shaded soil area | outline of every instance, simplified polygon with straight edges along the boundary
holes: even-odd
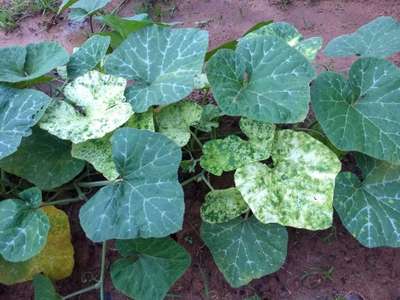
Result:
[[[192,254],[192,266],[171,290],[168,299],[186,299],[235,300],[257,295],[262,299],[281,300],[307,300],[311,299],[332,300],[346,299],[350,300],[400,300],[400,249],[368,249],[363,247],[345,230],[336,215],[334,225],[330,230],[313,232],[302,230],[289,229],[289,241],[287,261],[279,272],[251,282],[248,286],[238,289],[231,289],[216,267],[208,250],[199,237],[200,223],[199,210],[207,188],[201,184],[191,184],[185,188],[186,210],[184,229],[173,237]],[[307,37],[320,34],[326,42],[338,35],[351,32],[377,16],[390,15],[400,20],[400,0],[322,1],[315,0],[299,1],[287,1],[292,3],[282,8],[283,1],[249,0],[179,0],[163,4],[162,9],[169,21],[183,22],[184,27],[194,26],[201,27],[209,31],[211,48],[227,40],[236,38],[257,22],[268,19],[291,22]],[[66,18],[59,20],[52,26],[47,29],[50,17],[37,16],[23,20],[19,30],[11,33],[0,33],[0,46],[23,44],[45,40],[58,40],[70,51],[86,39],[89,33],[87,24],[71,25]],[[57,283],[58,290],[64,295],[93,283],[99,273],[100,246],[88,241],[81,229],[77,218],[79,205],[74,205],[67,207],[62,207],[71,217],[76,264],[73,276]],[[32,299],[32,290],[30,284],[19,284],[9,287],[0,285],[0,299],[11,300]],[[317,60],[317,69],[330,68],[341,71],[349,65],[350,59],[331,60],[320,54]],[[106,288],[108,299],[120,300],[128,298],[115,291],[108,277]],[[213,178],[213,184],[217,187],[227,187],[232,183],[229,175],[224,178]],[[134,1],[130,1],[121,12],[126,16],[134,12]],[[107,268],[117,255],[115,249],[110,245]],[[98,299],[97,293],[88,293],[74,299]],[[400,63],[399,57],[393,57],[394,62]],[[113,7],[120,1],[113,1]]]

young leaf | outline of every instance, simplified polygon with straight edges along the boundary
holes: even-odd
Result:
[[[126,122],[133,113],[131,106],[126,100],[123,94],[126,86],[126,80],[122,78],[106,75],[94,70],[79,77],[65,87],[64,92],[67,101],[62,100],[54,101],[45,114],[39,124],[41,128],[46,130],[62,139],[70,140],[74,143],[79,143],[91,139],[100,138],[122,125]]]
[[[216,105],[212,104],[208,104],[203,107],[203,108],[201,117],[199,123],[194,125],[195,128],[204,132],[211,132],[213,128],[218,128],[219,124],[218,120],[216,119],[221,116],[222,116],[222,112],[220,110]]]
[[[162,237],[175,232],[182,228],[184,205],[182,188],[178,182],[177,173],[181,159],[181,152],[179,147],[172,141],[161,134],[148,131],[129,128],[123,128],[117,130],[112,137],[112,151],[115,164],[122,179],[106,186],[101,189],[87,202],[83,205],[80,211],[80,222],[87,236],[92,240],[97,242],[109,239],[128,239],[141,237],[145,238],[152,237]]]
[[[333,207],[333,195],[335,178],[341,167],[340,162],[334,153],[320,142],[305,133],[288,130],[277,131],[275,142],[272,149],[273,168],[258,162],[252,163],[238,169],[235,174],[235,184],[257,219],[264,223],[278,223],[282,225],[313,230],[325,229],[330,227],[332,223]]]
[[[111,276],[114,286],[120,291],[126,295],[134,299],[149,300],[159,300],[164,299],[168,291],[178,278],[181,277],[186,270],[190,265],[191,260],[189,255],[184,248],[169,238],[151,239],[121,240],[117,241],[117,248],[123,257],[114,262],[111,267]]]
[[[154,25],[153,21],[146,19],[130,19],[121,17],[114,15],[107,15],[97,18],[101,21],[107,25],[113,30],[120,34],[122,39],[126,39],[129,34],[137,31],[148,26]]]
[[[161,108],[159,112],[155,116],[158,127],[157,131],[165,135],[177,143],[181,147],[185,146],[189,142],[191,134],[190,133],[190,127],[196,124],[200,121],[202,113],[202,107],[194,102],[186,101],[175,103]]]
[[[383,16],[377,18],[361,27],[355,32],[351,34],[344,35],[337,37],[330,41],[324,51],[325,55],[333,57],[353,56],[354,55],[366,57],[374,57],[383,58],[400,51],[400,25],[393,17]]]
[[[60,6],[59,7],[57,14],[59,14],[63,11],[68,8],[72,5],[78,1],[79,0],[63,0]]]
[[[271,153],[270,152],[274,137],[275,130],[275,126],[271,124],[242,118],[240,121],[240,126],[243,132],[249,137],[249,141],[246,141],[235,135],[231,135],[223,139],[211,140],[204,144],[203,149],[203,154],[200,163],[202,168],[215,175],[220,176],[223,172],[232,171],[249,163],[268,159]]]
[[[71,241],[71,235],[69,222],[67,214],[53,206],[46,206],[40,210],[47,215],[50,223],[50,228],[47,239],[47,243],[40,253],[27,261],[14,263],[6,261],[0,258],[0,283],[10,285],[31,280],[37,274],[42,273],[53,280],[58,280],[66,278],[70,276],[73,270],[74,264],[74,250]]]
[[[194,87],[194,77],[201,72],[205,53],[208,45],[208,32],[195,29],[173,29],[157,26],[150,26],[142,29],[129,35],[127,39],[105,60],[105,68],[108,73],[135,81],[135,83],[127,89],[126,96],[136,112],[143,112],[153,105],[163,105],[176,102],[189,95]]]
[[[274,23],[268,24],[248,34],[241,39],[253,38],[259,36],[275,36],[280,38],[286,42],[290,46],[294,48],[304,55],[308,60],[313,61],[318,53],[322,46],[323,40],[321,37],[315,37],[304,39],[298,30],[292,25],[288,23],[284,22],[278,22]]]
[[[342,222],[349,232],[363,245],[370,248],[375,247],[400,247],[400,196],[399,192],[400,188],[400,166],[392,165],[386,162],[376,160],[361,154],[356,154],[356,160],[362,171],[363,180],[361,181],[353,174],[349,172],[340,173],[336,179],[334,206]]]
[[[53,284],[50,279],[43,275],[39,274],[33,278],[33,284],[35,296],[34,300],[62,300],[62,297],[58,295]]]
[[[47,95],[39,91],[26,89],[24,90],[14,89],[0,85],[0,159],[1,159],[15,152],[20,144],[23,137],[29,136],[31,133],[31,129],[40,119],[51,100]]]
[[[201,227],[201,236],[204,241],[211,252],[215,262],[227,281],[231,286],[236,288],[248,284],[251,280],[260,278],[276,271],[282,266],[286,258],[287,250],[288,235],[285,228],[277,224],[262,224],[253,216],[247,219],[237,218],[227,223],[217,224],[211,224],[204,221]]]
[[[36,44],[30,44],[25,47],[15,46],[4,48],[0,48],[0,82],[6,82],[15,83],[25,81],[32,80],[46,74],[57,67],[65,64],[69,61],[69,56],[65,49],[56,42],[43,42]]]
[[[100,9],[104,8],[111,0],[79,0],[76,2],[69,6],[72,10],[70,15],[70,19],[76,22],[80,22],[84,20],[86,17],[91,15]]]
[[[205,197],[205,201],[201,207],[201,216],[204,221],[210,223],[222,223],[227,222],[241,215],[249,210],[248,204],[244,201],[242,196],[239,191],[235,188],[230,188],[222,190],[214,190],[209,192]]]
[[[100,35],[94,35],[79,47],[77,51],[73,53],[67,65],[67,70],[68,78],[73,79],[79,76],[83,75],[89,71],[93,70],[105,56],[110,44],[110,37],[98,36]]]
[[[300,53],[288,45],[280,38],[272,36],[261,36],[253,38],[245,39],[240,41],[235,51],[223,49],[218,51],[209,61],[206,68],[207,76],[216,100],[224,113],[233,116],[243,116],[255,120],[273,123],[293,123],[301,121],[306,117],[308,111],[309,95],[309,84],[315,73],[307,59]]]
[[[24,200],[18,199],[9,199],[0,201],[0,254],[7,260],[11,262],[16,262],[28,260],[39,253],[45,246],[49,229],[49,221],[46,215],[38,207],[38,196],[41,201],[41,190],[35,189],[20,195]],[[30,194],[32,198],[28,199],[27,194]]]
[[[43,190],[49,190],[60,186],[70,181],[82,171],[85,165],[83,161],[75,159],[71,156],[71,143],[57,138],[38,128],[34,128],[32,135],[23,140],[17,152],[1,160],[0,161],[0,168],[9,173],[24,178]]]
[[[374,58],[361,58],[353,64],[350,70],[348,82],[339,74],[330,72],[322,73],[313,83],[311,89],[311,95],[313,107],[316,117],[327,136],[336,147],[344,151],[358,151],[378,159],[394,162],[400,162],[400,123],[399,119],[400,111],[400,102],[395,100],[400,98],[400,70],[393,64],[382,59]]]

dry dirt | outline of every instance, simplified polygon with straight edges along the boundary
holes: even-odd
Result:
[[[170,291],[171,295],[168,299],[193,299],[228,300],[244,299],[249,296],[257,295],[264,299],[278,300],[341,299],[396,300],[400,299],[400,249],[367,249],[361,246],[341,225],[337,217],[333,229],[317,232],[289,229],[289,243],[287,260],[281,270],[276,273],[254,281],[246,287],[239,289],[233,289],[226,283],[213,262],[210,253],[199,238],[199,208],[207,188],[194,184],[185,189],[187,210],[184,227],[175,237],[192,255],[192,266]],[[338,35],[353,31],[363,24],[381,15],[389,15],[400,19],[400,1],[394,0],[325,1],[321,0],[294,1],[284,9],[276,1],[258,0],[178,0],[166,6],[171,14],[169,21],[184,22],[183,26],[201,26],[210,32],[210,46],[214,47],[223,42],[238,37],[257,22],[264,20],[286,21],[295,25],[306,37],[320,35],[327,41]],[[38,16],[25,20],[17,31],[7,34],[0,32],[0,46],[19,45],[46,40],[57,40],[69,50],[84,41],[89,32],[87,24],[77,25],[70,25],[66,18],[47,30],[45,25],[48,21],[46,17]],[[76,255],[76,267],[72,277],[56,284],[63,295],[90,284],[98,272],[99,247],[86,239],[76,218],[80,206],[74,205],[64,209],[70,214]],[[31,299],[32,292],[29,284],[20,284],[10,287],[0,286],[0,299],[9,300]],[[346,59],[332,61],[320,54],[317,60],[317,69],[327,67],[342,71],[349,65],[350,60]],[[128,299],[113,289],[109,280],[107,280],[107,299]],[[214,178],[213,183],[218,187],[226,187],[230,180]],[[98,299],[97,293],[91,293],[75,298],[89,300]],[[133,13],[132,0],[124,9],[122,13],[128,15]],[[109,262],[115,258],[115,252],[111,249],[108,256]],[[399,57],[393,57],[394,62],[400,62]]]

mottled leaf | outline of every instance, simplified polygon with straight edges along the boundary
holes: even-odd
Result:
[[[201,210],[201,216],[203,220],[209,223],[222,223],[227,222],[235,218],[248,211],[249,208],[239,191],[235,188],[229,188],[222,190],[214,190],[209,192],[205,197],[205,201],[202,205]]]
[[[91,37],[84,43],[71,55],[70,60],[67,65],[67,73],[69,78],[73,79],[82,75],[94,69],[100,62],[104,57],[110,44],[110,37],[95,35]]]
[[[0,283],[8,285],[31,280],[37,274],[42,273],[53,280],[58,280],[66,278],[70,276],[73,270],[74,264],[74,249],[71,240],[71,235],[69,222],[67,214],[53,206],[46,206],[41,209],[47,216],[50,222],[50,228],[47,239],[47,243],[40,253],[27,261],[15,263],[8,262],[0,258]]]
[[[42,250],[46,243],[49,229],[49,221],[47,217],[41,210],[37,208],[37,193],[41,194],[40,190],[35,190],[31,195],[35,199],[27,201],[26,193],[22,194],[24,200],[18,199],[9,199],[0,201],[0,253],[6,261],[14,262],[25,261],[36,255]]]
[[[123,128],[118,130],[112,135],[113,158],[121,179],[102,188],[87,202],[83,205],[80,211],[80,222],[85,232],[90,239],[97,242],[109,239],[121,239],[157,237],[162,237],[175,232],[182,228],[184,205],[182,188],[178,182],[177,173],[181,159],[181,152],[179,147],[172,141],[161,134],[148,131],[129,128]]]
[[[144,130],[155,131],[154,116],[153,110],[149,109],[147,112],[141,113],[135,113],[128,121],[125,125],[125,127],[128,127],[140,129]]]
[[[362,58],[353,64],[350,70],[348,81],[338,74],[330,72],[322,73],[314,82],[311,89],[311,95],[314,112],[323,130],[332,143],[339,149],[345,151],[358,151],[378,159],[396,162],[400,162],[400,122],[399,118],[400,112],[400,87],[400,70],[393,64],[382,59],[374,58]]]
[[[291,47],[280,38],[273,36],[260,36],[241,40],[235,51],[223,49],[218,51],[209,61],[207,65],[207,74],[215,99],[224,113],[233,116],[242,116],[256,120],[274,123],[295,123],[303,120],[307,116],[309,101],[309,84],[315,74],[311,65],[303,55]]]
[[[159,112],[155,115],[158,129],[157,131],[163,134],[172,140],[178,145],[182,147],[186,145],[189,142],[191,134],[190,131],[190,127],[196,124],[200,121],[202,113],[202,107],[194,102],[186,101],[175,103],[161,108]]]
[[[100,138],[124,124],[133,113],[131,106],[126,100],[123,94],[126,84],[125,79],[103,74],[95,70],[79,77],[65,87],[64,92],[66,100],[57,100],[49,107],[39,124],[41,128],[46,130],[62,139],[70,140],[74,143],[79,143],[91,139]]]
[[[217,224],[203,223],[201,229],[201,236],[207,246],[210,250],[215,262],[227,281],[231,286],[236,288],[248,284],[251,280],[260,278],[276,271],[282,266],[286,258],[288,237],[286,229],[278,224],[262,224],[256,218],[252,217],[245,219],[239,217],[227,223]]]
[[[197,129],[206,132],[211,132],[213,128],[217,128],[219,127],[219,123],[217,119],[222,115],[222,113],[218,107],[219,106],[217,106],[213,104],[208,104],[203,107],[203,108],[201,117],[199,122],[193,126]]]
[[[333,152],[320,142],[305,133],[288,130],[277,131],[271,155],[273,162],[273,168],[259,162],[252,163],[238,169],[235,174],[235,184],[257,219],[264,223],[277,223],[287,226],[316,230],[329,228],[332,224],[333,206],[333,195],[335,178],[341,167],[341,163]]]
[[[39,91],[26,89],[22,90],[5,87],[0,85],[0,159],[1,159],[15,152],[20,144],[23,137],[29,136],[31,133],[31,127],[35,125],[38,122],[47,106],[51,100],[47,95]]]
[[[376,160],[361,154],[356,154],[356,160],[362,171],[363,180],[361,180],[355,175],[349,172],[340,173],[336,179],[336,183],[334,205],[342,222],[349,232],[363,245],[370,248],[375,247],[400,247],[400,166],[392,165],[386,162]]]
[[[50,279],[43,275],[39,274],[34,276],[33,280],[33,284],[35,296],[34,300],[62,300],[62,297],[58,295],[53,284]]]
[[[78,175],[83,169],[85,164],[82,160],[74,159],[71,155],[71,143],[57,138],[38,128],[35,128],[31,136],[24,138],[17,152],[1,160],[0,161],[0,168],[9,173],[24,178],[43,190],[49,190],[60,186],[70,181]]]
[[[264,160],[269,158],[275,130],[275,126],[272,124],[242,118],[240,121],[240,126],[242,130],[248,137],[249,141],[244,140],[237,136],[231,135],[223,139],[219,139],[211,140],[204,144],[203,149],[203,154],[200,163],[202,168],[215,175],[220,176],[223,172],[232,171],[240,167],[253,162]]]
[[[330,41],[324,51],[327,56],[335,57],[352,56],[354,55],[367,57],[376,57],[383,58],[400,51],[400,25],[393,17],[383,16],[377,18],[361,27],[353,33],[339,36]]]
[[[157,26],[151,26],[142,29],[129,35],[127,39],[105,60],[105,68],[107,73],[133,80],[134,84],[127,89],[126,96],[136,112],[143,112],[153,105],[164,105],[179,101],[190,94],[194,87],[194,77],[201,72],[205,53],[208,45],[208,32],[195,29],[173,29]]]
[[[114,286],[120,291],[131,298],[145,300],[159,300],[164,299],[169,289],[179,277],[181,277],[189,266],[191,261],[190,256],[183,247],[170,238],[165,238],[161,239],[153,239],[121,240],[117,241],[117,248],[124,258],[120,258],[111,265],[111,276]]]
[[[308,60],[313,61],[318,53],[322,46],[323,40],[321,37],[315,37],[304,39],[300,32],[292,25],[288,23],[284,22],[276,22],[264,26],[246,35],[243,39],[251,38],[261,36],[275,36],[280,38],[286,42],[290,46],[294,48],[304,55]]]
[[[13,83],[31,80],[46,74],[57,67],[65,64],[69,61],[69,56],[65,49],[56,42],[42,42],[37,44],[30,44],[25,47],[15,46],[4,48],[0,48],[0,82],[8,82]]]

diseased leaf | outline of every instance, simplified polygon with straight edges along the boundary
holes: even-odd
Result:
[[[313,61],[318,53],[322,46],[323,40],[321,37],[315,37],[304,39],[298,30],[292,25],[288,23],[284,22],[277,22],[268,24],[246,35],[243,39],[252,38],[260,36],[275,36],[280,38],[286,42],[290,46],[294,48],[304,55],[308,60]]]
[[[189,255],[184,248],[168,237],[161,239],[151,239],[121,240],[117,241],[117,248],[124,258],[120,258],[111,265],[111,276],[114,286],[120,291],[131,298],[145,300],[159,300],[164,299],[169,289],[179,277],[181,277],[186,270],[190,265],[191,260]]]
[[[131,117],[125,125],[125,127],[128,127],[140,129],[144,130],[155,131],[154,116],[153,111],[154,110],[150,109],[146,112],[142,113],[136,113],[132,116]]]
[[[118,179],[119,175],[112,157],[112,148],[110,139],[111,137],[111,133],[99,139],[89,140],[85,142],[77,144],[73,144],[72,148],[71,155],[76,158],[87,161],[99,172],[108,180],[113,180]]]
[[[72,9],[70,16],[70,19],[76,22],[80,22],[84,20],[86,17],[91,15],[100,9],[104,8],[111,0],[79,0],[68,6]]]
[[[222,116],[222,112],[220,110],[216,105],[212,104],[208,104],[203,107],[203,108],[201,117],[199,122],[193,126],[199,130],[206,132],[211,132],[213,128],[217,128],[219,127],[219,123],[217,119],[218,117]]]
[[[94,70],[79,77],[65,87],[64,92],[66,100],[62,100],[54,101],[45,114],[39,124],[41,128],[46,130],[60,138],[70,140],[74,143],[79,143],[91,139],[100,138],[124,124],[130,117],[133,113],[131,106],[126,100],[123,94],[126,86],[126,80],[122,78],[106,75]]]
[[[71,239],[70,227],[68,217],[63,211],[58,209],[53,206],[47,206],[39,209],[48,216],[50,224],[50,228],[47,239],[47,243],[40,253],[27,261],[15,263],[8,262],[0,258],[0,283],[10,285],[21,282],[32,280],[36,274],[42,273],[53,280],[58,280],[66,278],[70,276],[73,270],[74,264],[74,251]]]
[[[218,51],[209,61],[206,68],[208,77],[215,99],[224,113],[231,116],[241,116],[260,121],[275,123],[295,123],[303,120],[307,116],[309,99],[309,84],[315,74],[313,68],[305,57],[287,44],[280,38],[272,36],[262,36],[240,40],[235,51],[223,49]]]
[[[264,223],[278,223],[282,225],[313,230],[325,229],[330,227],[332,223],[333,207],[333,195],[335,178],[341,167],[341,163],[333,152],[320,142],[305,133],[288,130],[277,131],[271,155],[273,162],[273,168],[259,162],[252,163],[238,169],[235,174],[235,184],[257,219]]]
[[[237,136],[231,135],[223,139],[219,139],[211,140],[204,144],[203,149],[203,154],[201,158],[200,164],[202,168],[215,175],[220,176],[223,172],[232,171],[251,162],[261,161],[269,158],[273,141],[275,130],[275,126],[272,124],[242,118],[240,121],[240,126],[243,132],[249,137],[249,141],[244,140]]]
[[[173,29],[157,26],[151,26],[142,29],[129,35],[127,39],[105,60],[105,68],[107,73],[136,81],[126,90],[126,97],[133,107],[135,112],[143,112],[153,105],[164,105],[179,101],[190,94],[194,87],[194,77],[201,72],[205,53],[208,45],[208,32],[195,29]]]
[[[374,57],[383,58],[400,51],[400,25],[393,17],[383,16],[377,18],[361,27],[353,33],[344,35],[337,37],[330,41],[324,51],[325,55],[333,57],[353,56],[354,55],[366,57]]]
[[[40,119],[51,100],[47,95],[39,91],[26,89],[24,90],[14,89],[0,85],[0,159],[1,159],[15,152],[20,144],[23,137],[28,137],[31,133],[31,129]]]
[[[121,179],[100,189],[90,200],[83,205],[80,211],[80,222],[87,236],[95,242],[111,239],[131,239],[141,237],[145,238],[166,236],[179,230],[182,226],[184,206],[182,186],[178,183],[177,172],[181,158],[181,152],[179,147],[172,141],[161,134],[148,131],[129,128],[123,128],[115,131],[111,139],[113,147],[112,151],[114,161]]]
[[[211,191],[206,195],[205,200],[201,208],[201,216],[203,220],[209,223],[222,223],[227,222],[235,218],[248,211],[249,208],[239,191],[235,188],[230,188],[222,190],[215,190]]]
[[[194,102],[188,101],[184,101],[176,103],[161,108],[159,112],[155,115],[158,127],[157,131],[165,135],[172,140],[178,145],[182,147],[186,145],[189,142],[191,134],[190,131],[190,127],[196,124],[200,121],[202,114],[202,107]]]
[[[356,154],[356,160],[362,171],[363,180],[362,181],[355,175],[349,172],[340,173],[336,179],[334,206],[342,222],[349,232],[363,245],[370,248],[377,247],[400,247],[400,166],[392,165],[386,162],[376,160],[361,154]]]
[[[9,173],[24,178],[43,190],[50,190],[60,186],[70,181],[78,175],[83,169],[85,165],[83,161],[75,159],[71,156],[71,143],[57,138],[38,128],[34,128],[31,136],[24,138],[17,152],[1,160],[0,161],[0,168]]]
[[[47,217],[41,210],[37,208],[38,204],[38,196],[41,201],[41,193],[39,189],[31,190],[20,195],[25,200],[17,199],[9,199],[0,201],[0,253],[6,261],[15,262],[26,261],[39,253],[45,246],[49,229],[49,221]],[[27,199],[27,195],[31,195],[33,199]]]
[[[217,224],[211,224],[204,221],[201,227],[201,236],[211,253],[217,266],[231,286],[236,288],[248,284],[251,280],[256,279],[276,271],[282,266],[286,258],[288,237],[286,229],[278,224],[262,224],[256,218],[252,217],[245,219],[239,217],[227,223]]]
[[[43,42],[35,44],[30,44],[25,47],[15,46],[4,48],[0,48],[0,82],[4,82],[15,83],[25,81],[32,80],[46,74],[57,67],[65,64],[69,61],[69,56],[65,49],[56,42]]]
[[[34,300],[62,300],[62,297],[58,295],[53,284],[50,279],[43,275],[39,274],[33,278],[33,284],[35,296]]]
[[[394,162],[400,162],[400,122],[399,118],[400,112],[400,101],[396,100],[400,98],[400,70],[393,64],[382,59],[372,58],[362,58],[353,64],[350,70],[348,82],[339,74],[330,72],[322,73],[313,83],[311,90],[311,95],[314,112],[323,130],[332,143],[339,149],[345,151],[358,151],[378,159]]]
[[[106,37],[97,35],[94,35],[87,40],[79,47],[77,51],[73,53],[67,65],[67,72],[69,78],[74,79],[94,69],[100,62],[105,56],[110,44],[110,37]]]

